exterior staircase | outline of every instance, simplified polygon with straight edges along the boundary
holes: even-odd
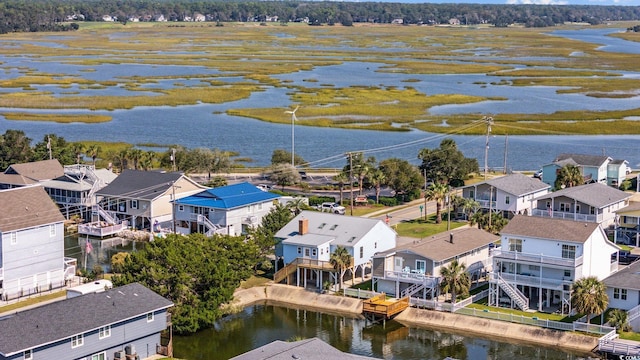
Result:
[[[106,211],[99,205],[94,205],[94,206],[93,210],[99,214],[105,221],[111,224],[117,224],[120,222],[117,220],[110,214]]]
[[[277,271],[274,275],[274,283],[279,283],[297,270],[297,263],[295,262],[291,262],[281,269]]]
[[[210,236],[217,233],[221,233],[223,229],[225,228],[221,226],[213,223],[205,216],[200,214],[198,214],[196,219],[197,223],[202,224],[206,226],[208,230],[205,235]]]
[[[414,284],[410,286],[401,292],[399,298],[412,297],[410,296],[424,289],[424,283],[420,284]]]
[[[528,302],[529,304],[528,298],[520,291],[516,288],[507,283],[502,277],[498,275],[497,277],[499,286],[515,303],[522,311],[528,311],[529,309]]]

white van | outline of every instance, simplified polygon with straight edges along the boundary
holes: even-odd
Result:
[[[87,294],[94,293],[104,292],[104,291],[113,287],[111,280],[107,280],[101,279],[103,280],[98,280],[88,283],[76,286],[67,290],[67,296],[66,294],[67,299]]]

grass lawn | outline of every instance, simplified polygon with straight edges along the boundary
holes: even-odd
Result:
[[[535,317],[539,319],[557,321],[563,322],[570,323],[578,319],[581,316],[573,316],[571,317],[558,314],[545,313],[541,312],[526,312],[514,309],[505,308],[489,306],[487,304],[487,297],[475,303],[468,305],[467,308],[471,308],[483,311],[486,310],[490,312],[509,314],[511,314],[515,316],[519,316],[531,318]]]
[[[59,291],[49,294],[38,296],[36,296],[18,301],[18,302],[3,306],[0,306],[0,312],[4,312],[11,311],[27,306],[36,304],[50,300],[59,298],[66,297],[66,290]]]
[[[416,219],[408,221],[399,222],[395,227],[397,233],[401,236],[417,238],[423,238],[446,231],[447,231],[447,224],[446,217],[443,217],[443,221],[439,224],[436,223],[436,216],[431,214],[426,221],[423,219]],[[466,225],[466,222],[451,222],[450,228],[453,229]]]

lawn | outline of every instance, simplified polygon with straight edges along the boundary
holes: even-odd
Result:
[[[423,219],[416,219],[408,221],[399,222],[395,228],[397,233],[401,236],[417,238],[423,238],[440,233],[448,230],[448,225],[446,220],[446,216],[443,216],[443,221],[439,224],[436,223],[436,216],[431,214],[426,221]],[[466,225],[466,222],[456,222],[454,221],[450,223],[450,228],[453,229]]]
[[[20,301],[4,306],[0,306],[0,313],[5,312],[11,311],[28,306],[44,302],[50,300],[66,297],[66,290],[61,290],[63,291],[59,291],[44,295],[31,297],[30,298],[22,299]]]

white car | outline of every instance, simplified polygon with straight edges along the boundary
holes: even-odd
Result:
[[[267,192],[271,190],[271,186],[264,184],[260,184],[256,185],[257,188],[263,191]]]
[[[343,215],[346,211],[345,207],[333,202],[324,202],[326,203],[322,203],[319,207],[319,210],[323,212],[330,212]]]

